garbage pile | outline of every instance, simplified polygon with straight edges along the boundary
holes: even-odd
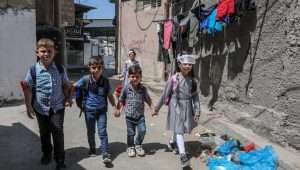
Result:
[[[207,163],[208,170],[276,170],[278,165],[278,157],[273,148],[269,145],[262,148],[258,148],[254,143],[243,144],[238,140],[232,138],[227,135],[218,136],[215,133],[208,132],[204,133],[198,134],[199,140],[203,149],[200,158]]]

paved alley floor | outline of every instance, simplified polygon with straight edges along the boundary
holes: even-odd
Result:
[[[64,128],[65,138],[66,164],[69,170],[99,170],[104,169],[127,170],[180,170],[179,156],[165,151],[169,137],[169,132],[165,131],[165,119],[166,121],[165,107],[159,116],[152,118],[147,109],[146,118],[147,132],[144,143],[144,147],[147,153],[145,157],[128,158],[126,151],[126,129],[124,116],[117,118],[113,117],[109,110],[108,117],[108,132],[110,148],[113,160],[113,167],[107,168],[102,164],[100,155],[93,157],[88,157],[88,147],[86,134],[86,130],[83,117],[79,118],[79,111],[75,105],[71,108],[66,109]],[[32,120],[27,118],[24,105],[0,108],[0,170],[51,170],[55,168],[54,162],[47,166],[43,166],[38,163],[41,155],[37,124],[36,119]],[[193,170],[206,170],[205,164],[197,157],[199,153],[198,150],[199,143],[194,139],[193,135],[187,136],[187,150],[194,156],[191,161]],[[99,147],[98,135],[96,135],[97,143]]]

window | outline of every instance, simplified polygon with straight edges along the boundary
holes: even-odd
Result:
[[[148,7],[154,8],[162,6],[161,5],[161,0],[136,0],[136,10],[142,10]]]
[[[84,63],[83,47],[83,43],[82,41],[72,40],[68,40],[66,41],[67,59],[67,64],[70,65],[83,65]]]

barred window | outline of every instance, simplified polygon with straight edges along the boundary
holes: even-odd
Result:
[[[161,0],[136,0],[136,10],[142,10],[148,7],[154,8],[162,6],[161,5]]]

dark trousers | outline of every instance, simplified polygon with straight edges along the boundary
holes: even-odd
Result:
[[[136,120],[131,118],[126,117],[127,133],[127,143],[128,147],[131,147],[135,145],[141,145],[144,139],[146,133],[146,129],[145,118],[143,115],[142,117]],[[134,141],[134,138],[136,134],[136,128],[137,130],[137,135]]]
[[[95,126],[97,125],[98,134],[100,139],[101,143],[100,149],[101,153],[107,153],[108,151],[108,144],[107,125],[107,116],[106,111],[86,109],[85,112],[85,118],[87,130],[88,142],[91,149],[95,149],[96,145],[95,140]]]
[[[41,147],[43,154],[52,154],[52,151],[51,136],[52,134],[54,149],[54,159],[58,162],[64,162],[65,157],[64,146],[64,134],[63,130],[64,114],[65,110],[63,109],[60,110],[55,113],[51,108],[48,115],[50,116],[46,116],[38,113],[36,115],[38,123],[40,135],[41,143]]]

